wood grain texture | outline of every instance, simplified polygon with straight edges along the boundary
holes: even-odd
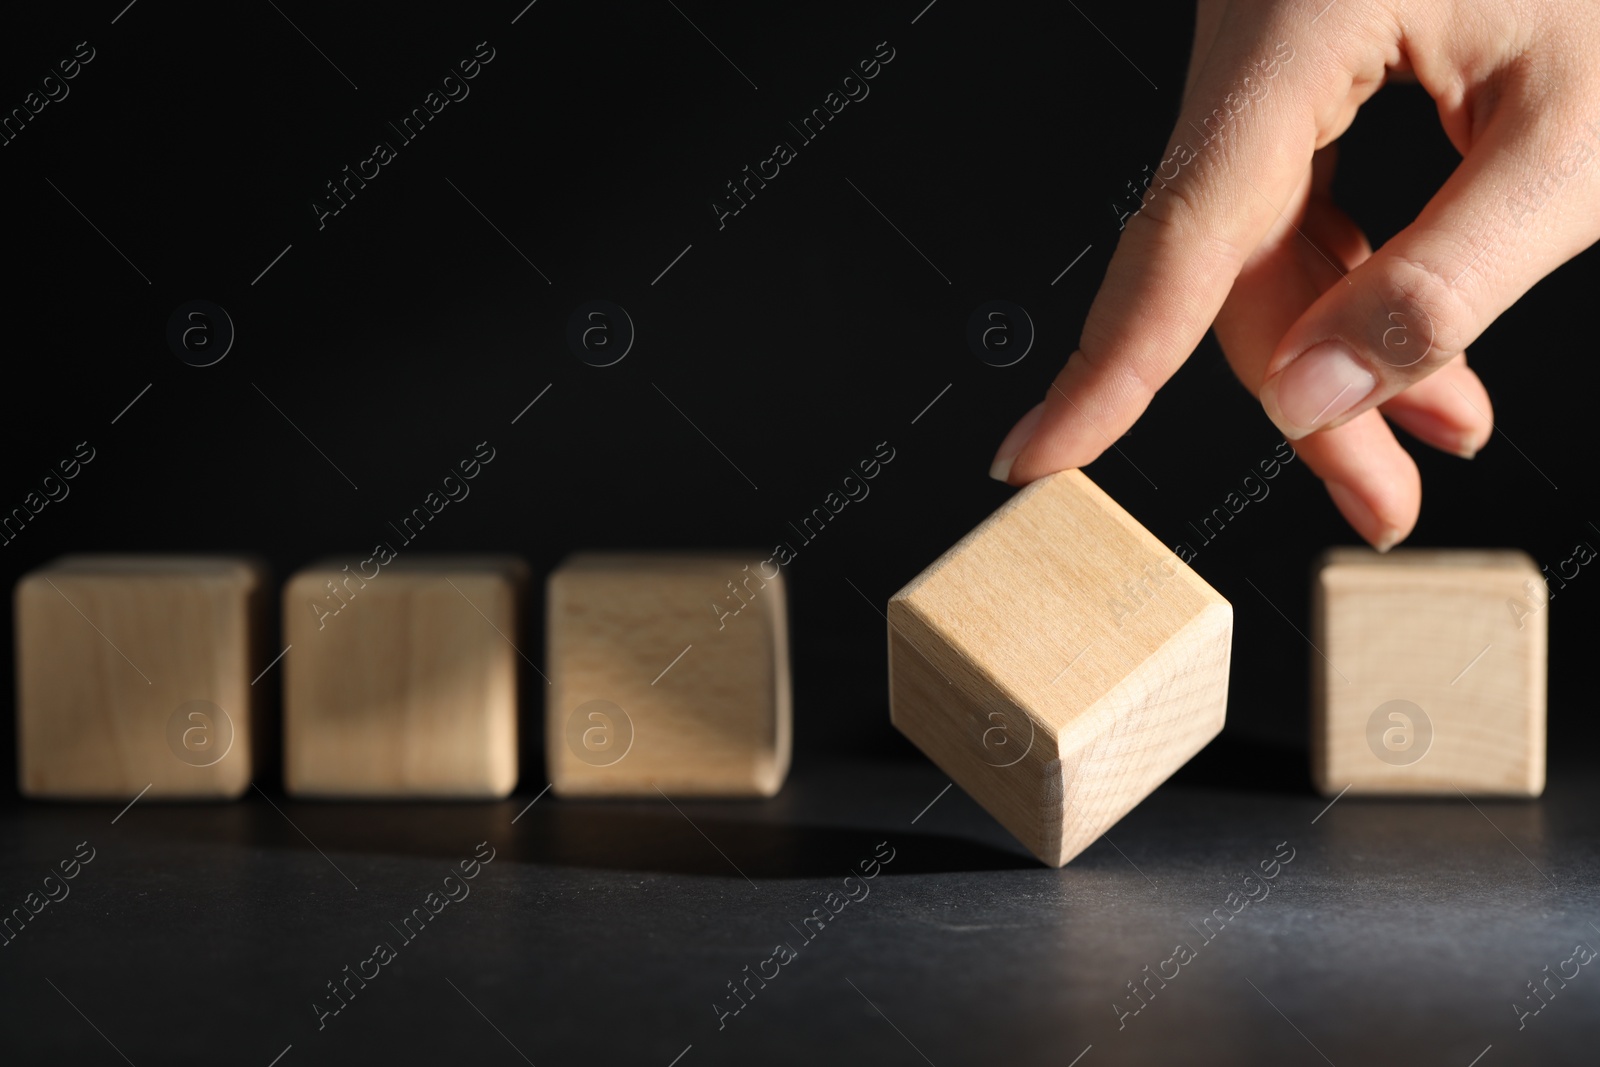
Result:
[[[238,797],[249,786],[259,744],[261,716],[250,682],[262,665],[266,571],[249,558],[127,555],[63,557],[22,577],[15,589],[20,790],[29,797],[129,800],[149,785],[148,798],[217,799]],[[169,733],[175,714],[183,722],[175,737],[185,739],[188,762],[174,750]],[[186,705],[203,717],[190,719]]]
[[[416,554],[391,561],[368,580],[343,567],[350,561],[322,561],[295,574],[283,591],[284,639],[292,648],[284,659],[285,777],[287,791],[298,796],[358,798],[449,797],[504,797],[517,782],[517,719],[522,609],[528,573],[524,562],[511,556],[432,556]]]
[[[569,558],[548,577],[547,667],[551,680],[546,713],[546,752],[553,789],[563,796],[681,796],[766,797],[779,791],[789,768],[791,745],[791,693],[784,580],[776,566],[762,567],[760,553],[703,555],[582,552]]]
[[[1058,867],[1077,855],[1212,739],[1224,725],[1233,610],[1225,600],[1078,470],[1044,478],[1023,489],[892,598],[888,611],[892,721],[907,736],[1044,862]]]
[[[1363,549],[1338,549],[1325,554],[1317,566],[1312,593],[1312,771],[1316,787],[1328,796],[1349,788],[1352,793],[1538,796],[1545,783],[1546,673],[1546,618],[1543,576],[1528,555],[1514,551],[1397,549],[1385,555]]]

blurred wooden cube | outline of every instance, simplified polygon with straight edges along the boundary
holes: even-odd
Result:
[[[284,589],[285,683],[285,786],[292,795],[329,798],[504,797],[515,787],[518,772],[517,717],[522,608],[527,578],[526,563],[509,556],[433,556],[414,554],[378,561],[323,560],[296,573]]]
[[[784,581],[778,564],[758,553],[713,555],[582,553],[567,558],[548,578],[547,668],[551,683],[546,710],[546,750],[553,790],[562,796],[773,796],[786,778],[791,750],[791,699]]]
[[[1401,549],[1382,555],[1367,549],[1335,549],[1325,554],[1318,565],[1312,593],[1312,770],[1316,787],[1325,794],[1406,794],[1539,796],[1545,784],[1547,596],[1541,571],[1527,555],[1516,551]]]
[[[262,623],[267,573],[257,562],[245,558],[165,555],[78,555],[63,557],[22,577],[14,590],[20,790],[29,797],[126,800],[147,789],[149,798],[234,799],[249,787],[257,750],[259,715],[251,683],[265,663]]]
[[[1024,488],[890,599],[888,615],[892,723],[1042,861],[1060,867],[1088,846],[1221,731],[1225,713],[1233,618],[1230,604],[1082,473],[1074,469],[1047,477]]]

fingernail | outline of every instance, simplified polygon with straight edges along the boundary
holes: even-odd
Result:
[[[989,472],[991,478],[1003,482],[1007,482],[1015,459],[1026,446],[1033,435],[1042,417],[1045,406],[1044,402],[1040,402],[1020,419],[1005,437],[998,449]]]
[[[1305,436],[1334,420],[1364,400],[1376,386],[1376,378],[1347,345],[1337,341],[1327,341],[1312,347],[1295,360],[1263,390],[1263,401],[1272,420],[1293,439]]]
[[[1386,553],[1401,541],[1402,533],[1398,529],[1387,525],[1375,515],[1362,499],[1351,489],[1335,482],[1326,482],[1326,489],[1341,513],[1364,539],[1368,541],[1379,553]]]

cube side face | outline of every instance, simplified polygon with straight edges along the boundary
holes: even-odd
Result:
[[[1313,776],[1320,791],[1382,794],[1538,796],[1545,781],[1546,613],[1529,603],[1526,583],[1544,584],[1534,561],[1520,553],[1420,551],[1383,558],[1348,552],[1329,557],[1316,575],[1313,602],[1323,664],[1313,666]]]
[[[757,564],[758,556],[694,556],[594,553],[572,558],[551,574],[547,583],[546,756],[553,790],[561,796],[671,796],[764,797],[776,794],[786,777],[792,748],[792,715],[784,580],[780,572],[769,578]]]
[[[381,572],[365,583],[329,566],[298,572],[284,588],[285,643],[294,646],[284,663],[284,765],[287,791],[300,796],[393,798],[412,797],[500,798],[510,794],[517,777],[518,644],[523,586],[516,571],[490,559],[477,566],[469,559],[455,559],[450,565]]]
[[[1328,557],[1325,553],[1324,559],[1315,565],[1311,581],[1309,641],[1312,647],[1309,672],[1309,687],[1310,732],[1309,747],[1313,787],[1324,796],[1332,796],[1349,783],[1343,782],[1335,787],[1329,777],[1328,730],[1329,704],[1327,697],[1330,672],[1323,651],[1327,646],[1328,597],[1322,575]]]
[[[1056,738],[1036,717],[1012,699],[978,664],[945,641],[936,624],[921,615],[911,602],[898,596],[889,603],[888,618],[891,723],[1042,861],[1059,867],[1063,824],[1062,778]]]
[[[17,665],[19,788],[30,798],[119,799],[147,791],[152,799],[232,799],[242,794],[253,777],[256,709],[249,683],[259,666],[260,620],[252,608],[266,575],[248,560],[209,560],[205,566],[187,569],[181,560],[153,557],[72,557],[23,577],[15,591]]]
[[[1060,739],[1064,822],[1059,837],[1062,848],[1053,862],[1059,866],[1071,860],[1143,800],[1220,733],[1225,723],[1233,626],[1233,610],[1227,603],[1210,605],[1108,693]]]

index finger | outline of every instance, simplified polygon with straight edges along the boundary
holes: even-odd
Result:
[[[990,475],[1016,485],[1092,461],[1130,428],[1162,386],[1202,340],[1246,261],[1275,228],[1287,229],[1307,194],[1318,129],[1309,109],[1296,97],[1293,47],[1258,29],[1247,37],[1251,44],[1218,43],[1227,53],[1206,61],[1137,213],[1130,218],[1088,315],[1079,345],[1049,389],[1044,402],[1017,425],[999,449]]]

